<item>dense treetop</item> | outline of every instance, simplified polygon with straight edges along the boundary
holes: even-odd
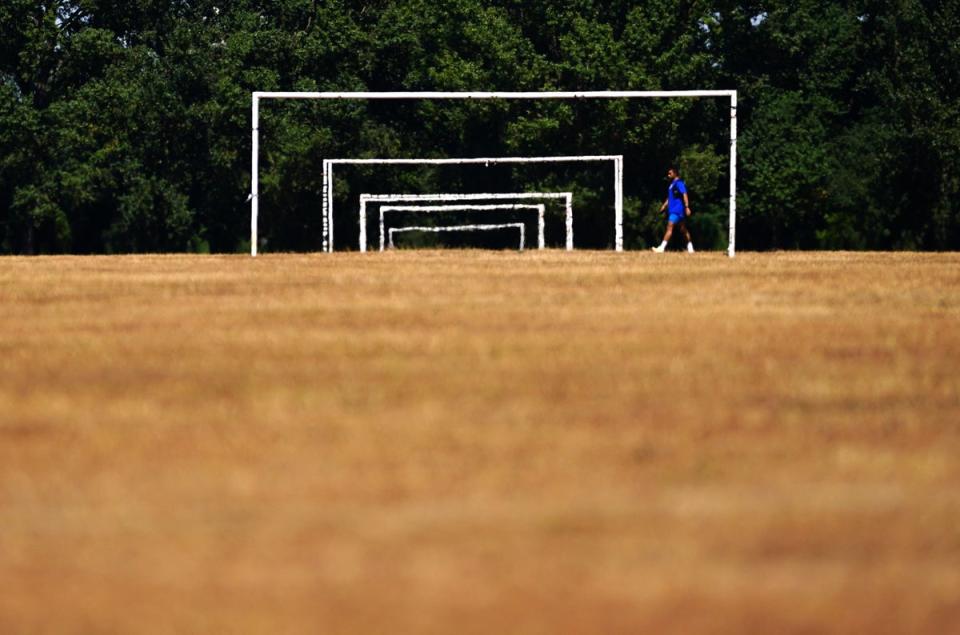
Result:
[[[739,246],[746,248],[959,249],[960,232],[960,3],[950,1],[703,0],[634,2],[581,0],[272,0],[125,0],[3,1],[0,10],[0,253],[245,250],[250,174],[250,93],[255,90],[528,90],[737,88],[739,92]],[[264,106],[262,187],[273,211],[263,233],[275,249],[317,249],[320,159],[339,155],[448,156],[516,152],[559,154],[615,151],[627,156],[626,246],[643,247],[653,240],[666,163],[678,161],[695,195],[696,229],[707,243],[725,245],[727,104],[717,100],[667,100],[641,103],[420,103],[402,107],[363,103],[290,103]],[[424,173],[403,176],[411,189],[443,176]],[[592,184],[583,183],[581,200],[591,202]]]

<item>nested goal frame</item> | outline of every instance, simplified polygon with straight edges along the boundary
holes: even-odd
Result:
[[[500,229],[515,228],[519,230],[519,252],[524,250],[525,234],[524,223],[516,223],[484,224],[475,224],[444,226],[415,226],[395,228],[389,228],[389,247],[394,249],[394,237],[395,233],[417,231],[439,233],[443,232],[464,231],[488,231]]]
[[[252,96],[252,137],[251,160],[251,256],[257,256],[257,232],[259,209],[259,109],[261,99],[310,99],[333,100],[412,99],[586,99],[727,97],[730,101],[730,156],[729,233],[728,256],[735,257],[736,189],[737,127],[736,122],[737,90],[678,90],[674,91],[562,91],[540,92],[404,91],[394,92],[307,92],[253,91]],[[616,248],[622,251],[622,240],[618,240]]]
[[[545,204],[507,204],[456,204],[434,205],[385,205],[380,207],[379,212],[380,246],[380,251],[384,251],[385,243],[385,215],[389,212],[442,213],[456,211],[494,211],[525,210],[537,212],[537,235],[538,249],[544,249],[545,245],[544,236],[544,230]]]
[[[499,200],[527,200],[531,199],[554,200],[563,200],[565,213],[565,247],[568,251],[573,249],[573,192],[498,192],[496,193],[436,193],[414,194],[379,194],[361,193],[359,198],[360,210],[360,223],[363,228],[360,248],[361,252],[366,250],[365,229],[368,203],[391,203],[414,202],[419,203],[438,202],[453,202]]]
[[[600,162],[611,162],[613,169],[614,191],[614,221],[615,249],[622,252],[623,238],[623,155],[540,156],[510,157],[431,158],[387,159],[323,159],[323,252],[333,251],[333,219],[334,179],[333,170],[336,165],[483,165],[539,163]],[[359,248],[361,252],[366,251],[367,240],[365,219],[361,218],[359,230]],[[571,224],[567,233],[569,248],[572,249],[572,215],[568,215],[568,219]],[[365,215],[365,209],[361,206],[360,215]]]

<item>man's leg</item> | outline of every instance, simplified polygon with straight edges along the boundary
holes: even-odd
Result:
[[[686,239],[687,243],[687,252],[693,253],[694,251],[691,233],[687,227],[685,219],[679,223],[681,231]]]
[[[661,246],[652,248],[653,251],[660,253],[664,252],[669,241],[673,231],[674,223],[669,221],[667,227]]]

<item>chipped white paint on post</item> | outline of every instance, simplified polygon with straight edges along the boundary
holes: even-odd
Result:
[[[259,99],[255,93],[252,102],[252,142],[251,157],[252,161],[251,174],[251,191],[250,195],[251,205],[251,216],[250,227],[251,231],[250,248],[252,257],[257,257],[258,223],[259,201],[258,196],[259,178],[258,180],[259,164]]]
[[[615,160],[614,167],[615,217],[615,251],[623,251],[623,158],[622,156]]]
[[[373,194],[361,193],[360,198],[359,220],[361,228],[366,228],[367,210],[367,203],[437,202],[500,200],[563,199],[565,204],[566,249],[573,250],[572,220],[573,220],[572,192],[520,192],[516,193],[442,193],[420,194]],[[366,229],[361,229],[362,240],[360,246],[361,251],[366,251]],[[539,235],[542,236],[544,232],[544,220],[541,216]]]
[[[736,221],[736,187],[737,165],[737,91],[732,91],[730,98],[730,158],[729,171],[730,175],[729,228],[729,238],[728,255],[731,259],[735,257]]]
[[[525,228],[523,223],[504,223],[502,224],[476,224],[445,226],[437,226],[431,227],[423,226],[419,226],[396,228],[390,228],[388,232],[389,237],[388,242],[389,248],[394,248],[394,237],[395,233],[399,233],[417,231],[438,233],[439,232],[466,231],[488,231],[509,228],[518,228],[520,240],[518,250],[523,251],[525,242]]]
[[[329,251],[328,247],[331,243],[332,239],[332,217],[328,216],[326,212],[327,207],[332,195],[332,182],[330,165],[325,162],[323,163],[322,206],[323,213],[322,216],[323,244],[322,248],[324,252]]]
[[[455,211],[484,211],[507,210],[536,210],[538,214],[538,249],[543,249],[545,245],[544,232],[544,226],[545,204],[449,204],[445,205],[384,205],[379,209],[380,252],[385,249],[385,214],[392,212],[418,212],[439,213]]]

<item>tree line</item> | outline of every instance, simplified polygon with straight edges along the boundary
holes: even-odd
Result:
[[[0,13],[0,253],[109,253],[159,251],[231,252],[248,250],[250,170],[250,95],[253,90],[661,90],[733,87],[739,91],[738,246],[748,249],[959,249],[960,238],[960,3],[952,1],[700,0],[671,1],[581,0],[200,0],[4,0]],[[507,154],[623,153],[629,167],[625,209],[626,247],[639,249],[655,241],[665,166],[678,162],[692,189],[696,229],[706,246],[722,247],[726,241],[728,113],[724,100],[664,100],[643,103],[614,100],[602,103],[419,103],[406,106],[357,102],[264,104],[261,194],[271,205],[262,236],[272,250],[319,248],[320,163],[325,156],[493,156]],[[418,172],[361,175],[408,189],[447,187],[464,175]],[[577,184],[579,200],[599,205],[604,186],[589,181]],[[543,187],[560,186],[563,175],[522,173]]]

